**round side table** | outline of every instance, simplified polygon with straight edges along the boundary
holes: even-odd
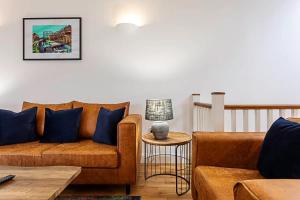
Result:
[[[170,175],[176,177],[176,192],[178,196],[182,195],[186,193],[190,190],[191,170],[191,142],[192,138],[189,134],[178,132],[169,132],[167,139],[163,140],[156,140],[152,133],[147,133],[143,135],[142,140],[144,144],[144,176],[146,180],[154,176],[163,175]]]

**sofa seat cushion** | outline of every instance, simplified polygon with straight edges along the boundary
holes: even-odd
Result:
[[[242,181],[236,184],[234,188],[234,194],[235,200],[299,200],[300,198],[300,180],[276,179],[262,179],[260,180],[250,180]]]
[[[75,143],[68,143],[60,144],[43,152],[42,159],[44,165],[57,165],[74,166],[78,166],[92,168],[118,168],[118,156],[117,147],[109,145],[101,144],[96,143],[91,140],[82,140]]]
[[[233,194],[233,189],[235,184],[239,181],[253,179],[258,179],[263,178],[257,170],[242,169],[234,168],[213,167],[209,166],[199,166],[195,168],[194,175],[194,181],[195,187],[199,194],[201,198],[199,199],[216,200],[233,200],[234,195]]]
[[[33,142],[17,144],[10,145],[0,146],[0,165],[21,166],[41,166],[42,164],[42,152],[43,152],[48,149],[57,145],[58,144],[51,143],[53,144],[42,144],[37,141]]]

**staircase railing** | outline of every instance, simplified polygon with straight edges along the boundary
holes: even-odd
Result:
[[[210,94],[212,95],[211,103],[204,103],[200,101],[200,94],[193,94],[193,131],[215,131],[248,132],[257,132],[266,131],[277,118],[281,116],[281,117],[290,118],[288,117],[297,118],[298,116],[298,112],[300,109],[300,104],[240,104],[228,105],[224,104],[225,94],[224,92],[214,92]]]

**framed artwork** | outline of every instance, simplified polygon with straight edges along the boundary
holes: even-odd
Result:
[[[67,18],[23,18],[23,60],[82,60],[81,43],[81,17],[69,17]]]

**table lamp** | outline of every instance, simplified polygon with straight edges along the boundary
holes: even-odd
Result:
[[[172,103],[171,99],[147,99],[146,102],[146,108],[145,119],[153,121],[151,128],[151,132],[152,132],[155,138],[155,139],[162,140],[167,138],[169,131],[169,126],[167,120],[172,120],[173,118],[173,114]]]

